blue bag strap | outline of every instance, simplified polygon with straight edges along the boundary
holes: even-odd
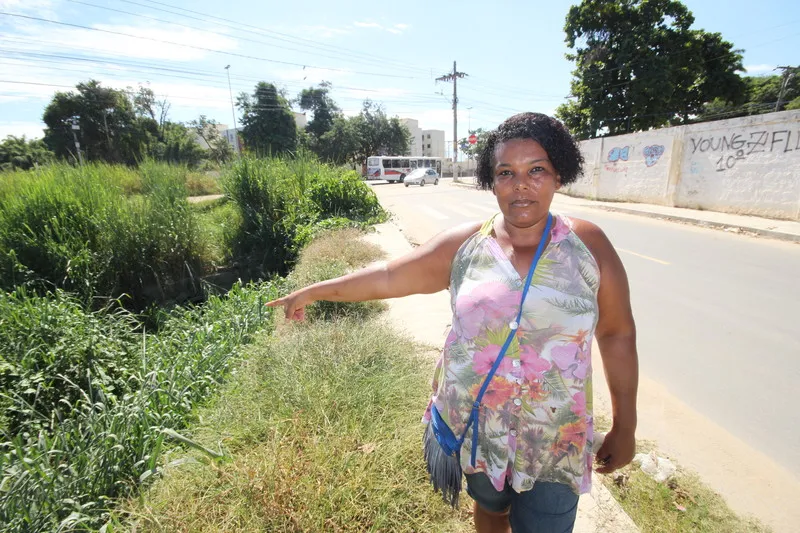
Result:
[[[518,312],[515,320],[510,324],[511,330],[494,363],[483,383],[473,404],[470,416],[463,434],[459,441],[459,445],[464,441],[468,430],[471,424],[473,427],[473,431],[471,455],[471,464],[474,468],[476,460],[478,439],[479,410],[481,401],[493,377],[508,349],[515,335],[520,323],[524,302],[531,284],[534,273],[545,246],[545,243],[549,237],[553,219],[552,214],[548,213],[546,225],[527,275],[525,282]]]

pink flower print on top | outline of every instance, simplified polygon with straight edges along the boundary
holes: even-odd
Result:
[[[585,379],[587,375],[589,367],[589,358],[580,348],[577,343],[571,343],[564,345],[551,348],[551,357],[553,361],[560,370],[568,375],[578,379]]]
[[[565,239],[570,233],[571,229],[567,222],[560,216],[556,216],[554,219],[554,225],[551,231],[551,243],[557,243]]]
[[[584,391],[580,391],[573,395],[573,401],[574,403],[571,407],[572,412],[579,417],[584,417],[586,413],[586,396]]]
[[[490,344],[473,355],[473,370],[476,374],[481,375],[488,374],[496,360],[502,347],[494,344]],[[506,375],[512,370],[512,361],[508,358],[504,356],[496,372],[497,375]]]
[[[521,346],[520,357],[520,365],[524,375],[527,380],[535,381],[541,379],[543,373],[547,371],[551,368],[551,362],[541,357],[539,353],[535,349],[528,345]]]
[[[521,295],[519,291],[512,290],[505,284],[501,282],[488,282],[480,285],[468,294],[460,295],[456,302],[456,315],[459,319],[453,324],[459,336],[468,340],[477,336],[480,332],[488,327],[495,328],[514,319],[519,307]]]

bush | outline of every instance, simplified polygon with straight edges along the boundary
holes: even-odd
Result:
[[[19,291],[0,300],[0,323],[4,324],[0,355],[5,401],[14,413],[25,413],[29,419],[24,424],[14,423],[4,426],[0,451],[0,521],[7,532],[64,531],[99,528],[106,519],[111,499],[130,494],[140,481],[159,471],[168,430],[179,430],[191,419],[198,404],[203,403],[228,374],[239,353],[239,346],[249,341],[254,331],[266,324],[270,314],[265,312],[263,304],[277,295],[272,285],[266,284],[259,287],[234,287],[225,298],[211,297],[201,309],[160,312],[158,335],[123,330],[134,319],[121,309],[113,318],[102,311],[84,311],[78,302],[59,292],[52,301],[31,296]]]
[[[107,165],[88,165],[84,168],[56,165],[22,176],[18,173],[3,187],[0,198],[0,288],[9,290],[18,285],[27,285],[41,292],[59,288],[76,293],[86,305],[97,306],[97,302],[127,294],[131,298],[125,302],[135,308],[142,308],[153,301],[167,301],[193,289],[181,283],[186,278],[201,273],[200,246],[195,220],[186,200],[186,191],[182,174],[167,164],[143,164],[138,172]]]
[[[386,216],[373,192],[352,172],[319,163],[312,155],[302,153],[294,158],[275,158],[267,159],[241,158],[226,176],[225,187],[227,193],[238,205],[244,223],[235,244],[237,254],[265,273],[286,274],[294,263],[300,251],[311,239],[322,223],[328,219],[345,217],[357,223],[369,224],[384,220]]]

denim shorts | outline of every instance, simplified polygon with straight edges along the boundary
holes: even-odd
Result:
[[[536,482],[531,490],[518,493],[507,484],[503,491],[498,492],[485,473],[467,474],[467,492],[477,504],[487,511],[498,513],[510,509],[509,519],[513,533],[571,533],[573,529],[577,513],[579,496],[568,485],[551,482]]]

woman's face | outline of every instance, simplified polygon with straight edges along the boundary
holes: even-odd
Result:
[[[499,143],[495,150],[494,164],[493,191],[497,199],[499,207],[506,221],[516,227],[524,228],[533,226],[545,217],[549,211],[552,200],[556,191],[560,186],[560,179],[550,161],[547,153],[538,142],[530,139],[516,139]]]

